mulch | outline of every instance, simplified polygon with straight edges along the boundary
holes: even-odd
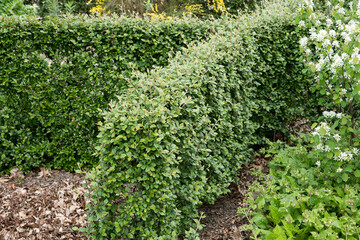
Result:
[[[270,159],[259,157],[249,164],[242,167],[238,177],[238,184],[232,183],[229,188],[230,193],[220,197],[213,205],[205,204],[198,210],[206,216],[201,222],[207,226],[200,232],[200,239],[205,240],[245,240],[250,239],[251,233],[243,228],[243,225],[249,223],[247,219],[237,213],[239,207],[245,206],[244,200],[248,191],[248,187],[258,178],[251,174],[253,168],[267,173],[269,170],[267,166],[267,161]]]
[[[81,232],[73,230],[73,227],[85,227],[87,218],[85,208],[87,201],[84,194],[87,190],[82,186],[85,182],[84,177],[79,174],[56,170],[47,170],[42,168],[25,176],[18,169],[13,169],[10,176],[4,176],[0,178],[0,240],[22,240],[49,239],[54,240],[61,239],[76,240],[87,239]],[[267,172],[266,160],[262,158],[258,158],[250,164],[244,166],[239,174],[238,184],[232,183],[229,188],[231,192],[221,197],[212,205],[203,205],[199,210],[206,217],[200,221],[207,226],[200,233],[200,239],[209,240],[235,240],[250,239],[250,233],[241,227],[249,222],[237,213],[238,208],[241,207],[248,188],[255,179],[251,174],[251,169],[259,169]]]
[[[86,201],[84,195],[86,189],[81,185],[85,182],[79,174],[56,170],[49,171],[43,168],[39,171],[34,171],[24,177],[20,170],[13,170],[11,176],[0,177],[0,240],[67,239],[87,239],[80,232],[72,230],[73,227],[86,227],[86,213],[85,209]]]

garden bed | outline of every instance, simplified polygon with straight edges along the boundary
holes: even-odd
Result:
[[[12,171],[11,176],[4,176],[0,178],[0,240],[41,239],[87,239],[78,231],[73,231],[73,227],[86,227],[86,213],[85,206],[87,201],[84,195],[86,190],[82,185],[84,182],[84,176],[76,173],[71,173],[64,171],[42,169],[30,172],[27,176],[23,176],[21,171]],[[248,223],[246,219],[237,214],[238,207],[242,206],[245,195],[248,187],[255,179],[250,173],[253,168],[264,170],[266,171],[266,161],[259,157],[256,161],[243,168],[239,175],[239,184],[232,184],[230,187],[231,192],[221,197],[212,205],[204,205],[199,209],[207,217],[201,220],[206,226],[200,233],[200,239],[212,239],[217,240],[224,239],[249,239],[250,232],[243,230],[242,225]]]

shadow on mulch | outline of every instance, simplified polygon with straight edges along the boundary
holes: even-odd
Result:
[[[268,172],[267,160],[263,158],[257,158],[254,162],[244,166],[238,176],[239,184],[232,183],[229,188],[231,192],[221,197],[213,204],[205,204],[198,210],[206,216],[201,222],[207,226],[200,232],[200,239],[205,240],[245,240],[250,239],[251,232],[245,230],[242,226],[249,223],[246,218],[237,214],[238,208],[244,205],[244,199],[248,191],[248,187],[257,179],[251,173],[252,169],[258,169],[264,172]]]

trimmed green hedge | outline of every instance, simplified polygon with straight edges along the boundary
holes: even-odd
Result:
[[[226,192],[226,188],[230,182],[235,180],[236,174],[242,163],[248,161],[252,155],[250,146],[261,141],[263,132],[286,129],[286,122],[303,114],[301,105],[309,101],[306,96],[311,79],[300,75],[303,67],[299,62],[298,39],[293,22],[294,16],[289,8],[284,7],[279,3],[275,3],[262,12],[230,20],[226,24],[230,30],[220,33],[207,42],[189,48],[171,60],[167,67],[156,69],[147,74],[137,73],[126,79],[134,84],[115,101],[111,102],[109,111],[103,112],[104,120],[101,124],[97,152],[100,159],[100,165],[89,173],[91,197],[88,216],[89,226],[87,231],[92,239],[177,239],[181,236],[190,239],[196,238],[196,233],[198,214],[196,208],[204,202],[214,202],[217,196]]]
[[[31,17],[9,17],[1,16],[0,21],[0,172],[6,171],[15,166],[25,170],[44,165],[50,167],[71,170],[78,167],[91,166],[97,163],[97,158],[93,156],[98,128],[97,123],[101,117],[98,109],[105,109],[108,103],[128,85],[124,78],[130,75],[133,70],[145,71],[154,67],[167,65],[170,54],[179,51],[189,43],[209,38],[210,34],[215,32],[215,22],[186,19],[177,21],[150,21],[128,18],[98,18],[82,17],[50,18],[44,21]]]
[[[258,56],[255,70],[259,76],[254,83],[256,86],[256,93],[254,99],[258,108],[253,113],[251,119],[257,126],[256,134],[258,138],[258,143],[263,145],[265,138],[276,140],[280,138],[286,141],[289,137],[289,126],[295,119],[312,118],[317,114],[317,93],[311,93],[310,91],[313,76],[304,66],[302,62],[302,54],[299,48],[299,33],[297,33],[294,25],[291,24],[275,23],[271,25],[265,24],[255,29],[252,33],[256,41],[258,49]]]

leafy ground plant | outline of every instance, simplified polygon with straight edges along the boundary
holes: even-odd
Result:
[[[272,148],[269,153],[276,152],[274,159],[269,163],[270,169],[269,176],[258,172],[259,181],[254,183],[251,187],[247,198],[248,208],[242,208],[238,211],[249,218],[250,222],[247,228],[252,230],[255,239],[322,239],[326,237],[330,239],[359,239],[360,235],[359,194],[360,170],[354,170],[359,168],[358,156],[354,155],[352,161],[343,169],[334,167],[336,162],[326,161],[315,146],[300,144],[296,147]]]

